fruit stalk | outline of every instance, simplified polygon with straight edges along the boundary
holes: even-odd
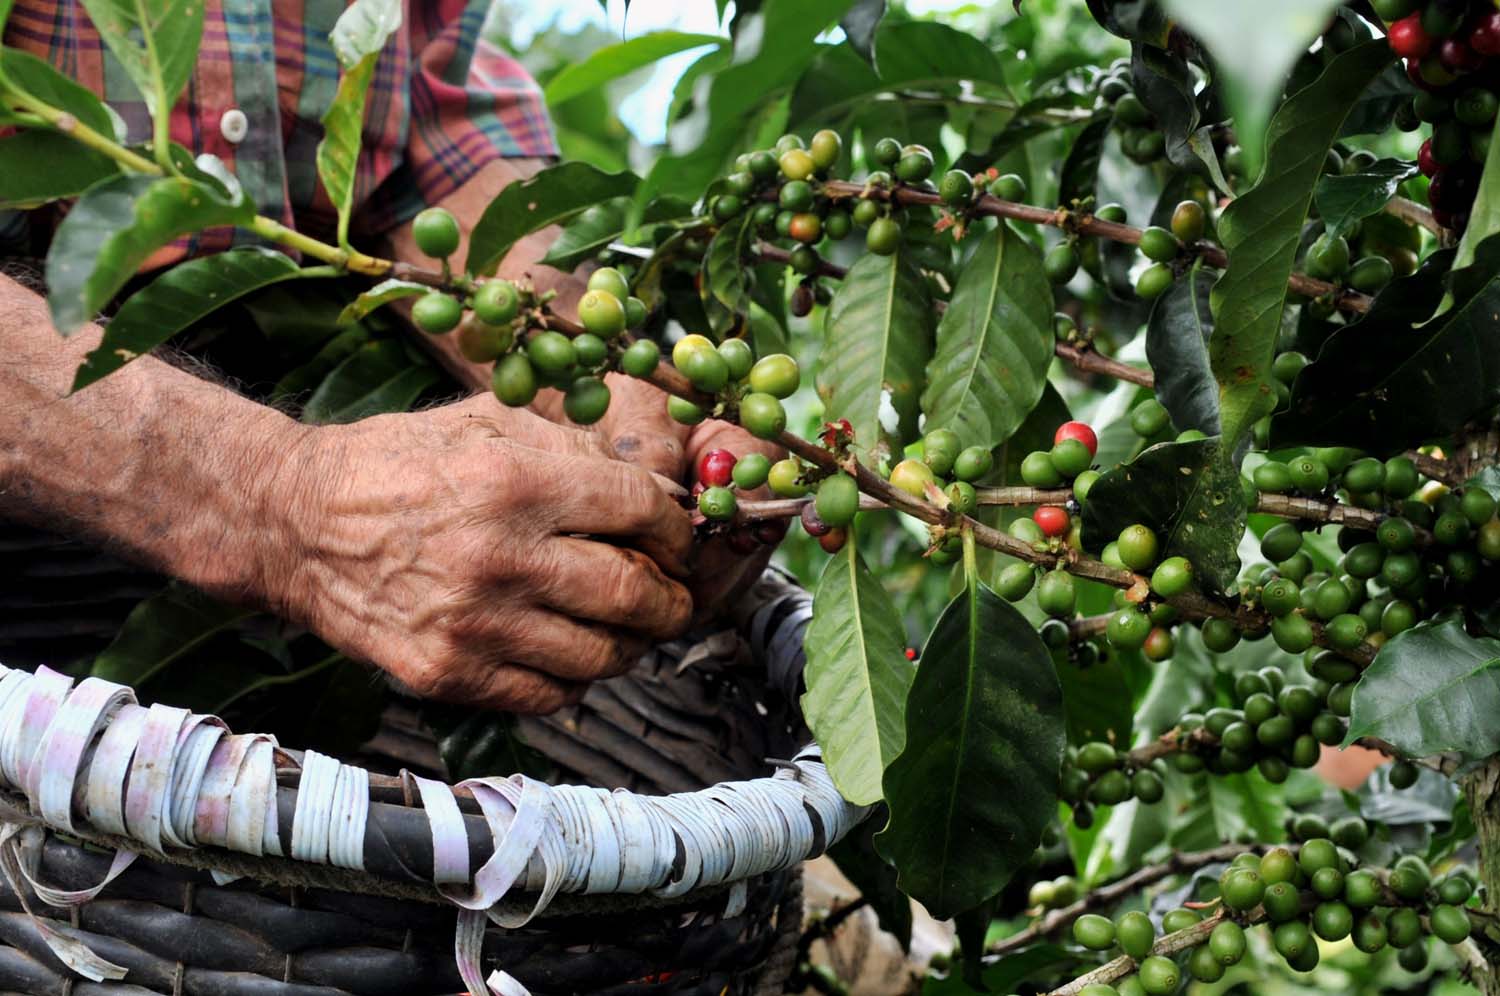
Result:
[[[1088,213],[1079,214],[1062,208],[1048,209],[1000,199],[988,193],[977,199],[971,210],[975,214],[1055,227],[1071,232],[1095,236],[1137,246],[1141,240],[1142,229],[1122,223],[1106,221]],[[938,194],[905,186],[888,189],[846,181],[829,180],[823,183],[821,191],[832,199],[866,197],[927,206],[943,206],[943,201]],[[1339,310],[1361,314],[1369,309],[1371,297],[1297,272],[1288,281],[1289,289],[1310,298],[1332,294]],[[1219,269],[1228,268],[1228,257],[1219,246],[1205,241],[1197,241],[1185,246],[1186,252]]]
[[[1072,904],[1052,911],[1039,918],[1023,931],[1005,938],[987,947],[986,954],[998,955],[1021,949],[1041,939],[1057,935],[1083,914],[1111,907],[1114,903],[1166,878],[1214,864],[1226,862],[1247,851],[1264,851],[1268,846],[1250,846],[1230,844],[1203,851],[1174,853],[1171,858],[1158,864],[1145,866],[1129,875],[1089,892]]]

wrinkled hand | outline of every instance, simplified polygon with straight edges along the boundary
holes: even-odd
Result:
[[[666,415],[666,395],[659,389],[638,379],[616,374],[608,380],[613,396],[608,414],[595,428],[607,439],[620,458],[689,486],[695,483],[698,458],[713,449],[727,449],[738,457],[751,452],[762,452],[774,461],[786,455],[777,445],[755,438],[735,424],[711,419],[689,429]],[[761,574],[785,529],[785,522],[778,528],[768,524],[764,530],[774,541],[768,545],[742,535],[739,544],[721,536],[696,545],[691,562],[691,587],[697,619],[708,617]],[[748,500],[770,497],[764,489],[741,497]]]
[[[643,469],[619,461],[599,437],[549,423],[528,412],[503,410],[490,396],[420,413],[384,416],[312,432],[307,450],[290,458],[312,465],[287,476],[312,482],[297,496],[289,566],[276,586],[283,594],[281,609],[348,654],[372,661],[421,696],[520,712],[550,712],[579,698],[588,682],[625,671],[651,641],[678,636],[690,620],[691,597],[671,576],[683,576],[693,539],[688,516]]]

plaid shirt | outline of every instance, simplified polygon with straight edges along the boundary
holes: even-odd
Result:
[[[553,156],[557,153],[542,95],[523,67],[480,37],[490,0],[408,0],[402,25],[383,52],[369,92],[352,227],[365,236],[384,232],[459,188],[483,166],[496,158]],[[235,172],[262,213],[317,235],[331,230],[337,217],[316,178],[315,149],[322,135],[321,118],[335,94],[340,69],[328,35],[345,6],[344,0],[206,0],[205,28],[196,67],[172,116],[171,138],[193,152],[217,154]],[[149,140],[152,129],[146,105],[101,40],[78,0],[17,0],[5,28],[4,44],[34,53],[102,96],[126,122],[131,143]],[[252,237],[226,231],[206,233],[184,249],[189,253],[216,251]]]

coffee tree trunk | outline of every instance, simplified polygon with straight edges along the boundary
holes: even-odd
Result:
[[[1463,786],[1477,832],[1479,852],[1479,873],[1484,892],[1484,907],[1492,910],[1500,893],[1500,757],[1492,758],[1481,768],[1464,779]],[[1488,971],[1475,973],[1473,982],[1485,996],[1500,996],[1500,928],[1493,919],[1477,925],[1474,939],[1485,958]]]

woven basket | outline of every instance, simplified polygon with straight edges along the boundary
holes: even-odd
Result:
[[[416,777],[370,774],[361,871],[208,846],[154,850],[139,839],[105,834],[82,823],[87,760],[72,798],[73,833],[62,833],[37,796],[9,784],[0,796],[0,860],[12,885],[0,890],[0,994],[180,993],[225,996],[328,994],[453,994],[466,989],[454,957],[458,911],[432,885],[438,848]],[[793,965],[802,907],[797,862],[821,851],[864,814],[833,799],[816,753],[804,753],[795,767],[782,762],[777,777],[738,785],[753,796],[764,786],[809,792],[803,835],[748,878],[726,871],[678,882],[716,847],[722,828],[709,828],[701,840],[677,832],[670,871],[625,893],[557,895],[542,915],[519,927],[483,926],[479,966],[497,992],[569,993],[598,992],[778,993]],[[555,780],[618,789],[646,798],[766,775],[769,759],[790,759],[805,735],[794,708],[801,667],[801,633],[810,614],[807,594],[769,572],[738,606],[737,629],[658,647],[629,674],[594,686],[580,705],[551,717],[521,719],[517,732],[553,766]],[[400,702],[387,710],[388,721],[362,760],[429,770],[437,759],[414,703]],[[276,750],[276,820],[282,842],[295,841],[303,758]],[[504,842],[471,797],[456,791],[473,872]],[[26,867],[46,890],[91,890],[109,873],[115,850],[139,851],[141,857],[87,902],[48,903],[18,870]],[[66,963],[70,938],[126,972],[120,981],[88,982]],[[512,924],[532,908],[537,896],[513,891],[489,912]],[[0,754],[23,722],[0,705]],[[616,844],[568,838],[567,846],[605,852]],[[516,888],[537,876],[539,844]],[[739,856],[722,868],[753,858],[741,832]]]

